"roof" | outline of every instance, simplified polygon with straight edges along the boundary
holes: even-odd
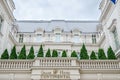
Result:
[[[17,32],[34,32],[36,29],[41,28],[46,31],[51,31],[57,27],[61,28],[63,31],[70,31],[74,29],[78,29],[82,32],[97,32],[97,25],[100,23],[97,21],[77,21],[73,20],[75,21],[70,20],[72,21],[68,20],[70,21],[62,20],[53,20],[49,21],[35,20],[22,20],[20,21],[16,21],[17,25],[18,23],[19,31]]]

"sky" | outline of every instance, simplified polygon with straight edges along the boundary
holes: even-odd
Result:
[[[98,20],[100,15],[99,5],[101,0],[13,0],[15,4],[16,8],[14,12],[14,15],[17,20]]]

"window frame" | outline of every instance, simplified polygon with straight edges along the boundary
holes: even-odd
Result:
[[[23,43],[24,38],[24,34],[19,34],[19,43]]]

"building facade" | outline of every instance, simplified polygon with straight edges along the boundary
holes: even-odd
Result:
[[[0,80],[22,80],[20,79],[29,80],[82,80],[119,80],[120,78],[120,59],[119,61],[120,55],[120,33],[119,35],[120,29],[120,5],[120,0],[117,0],[116,4],[115,5],[109,0],[102,0],[100,4],[101,15],[99,21],[70,21],[62,20],[40,21],[19,21],[15,20],[14,15],[13,17],[13,12],[15,8],[14,2],[11,0],[0,0],[0,53],[1,55],[6,48],[7,48],[9,53],[10,53],[13,46],[16,45],[18,55],[23,45],[26,45],[26,50],[28,54],[29,50],[32,45],[34,47],[35,55],[37,54],[40,46],[42,43],[44,50],[44,54],[49,48],[54,51],[54,49],[58,51],[59,58],[36,58],[33,60],[0,60]],[[97,54],[99,48],[103,48],[104,49],[106,54],[107,54],[107,50],[110,45],[113,49],[118,59],[119,60],[105,60],[107,61],[101,60],[81,60],[73,58],[70,58],[71,52],[75,50],[79,56],[80,50],[84,42],[84,44],[85,44],[89,54],[89,56],[93,49]],[[67,58],[61,58],[61,54],[63,50],[67,51]]]

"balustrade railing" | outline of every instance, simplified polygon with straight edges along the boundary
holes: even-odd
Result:
[[[33,67],[33,61],[31,60],[0,60],[0,69],[30,69],[31,67],[32,65]]]
[[[79,63],[80,69],[120,69],[120,61],[118,60],[79,60]]]
[[[52,68],[57,67],[77,67],[81,69],[120,69],[120,60],[78,60],[74,58],[37,58],[33,60],[0,60],[0,69],[31,69],[31,67],[43,67],[41,68],[46,67],[54,67]]]
[[[38,63],[39,65],[37,66],[44,67],[65,67],[72,66],[72,60],[74,59],[68,58],[40,58],[42,59],[38,59]]]

